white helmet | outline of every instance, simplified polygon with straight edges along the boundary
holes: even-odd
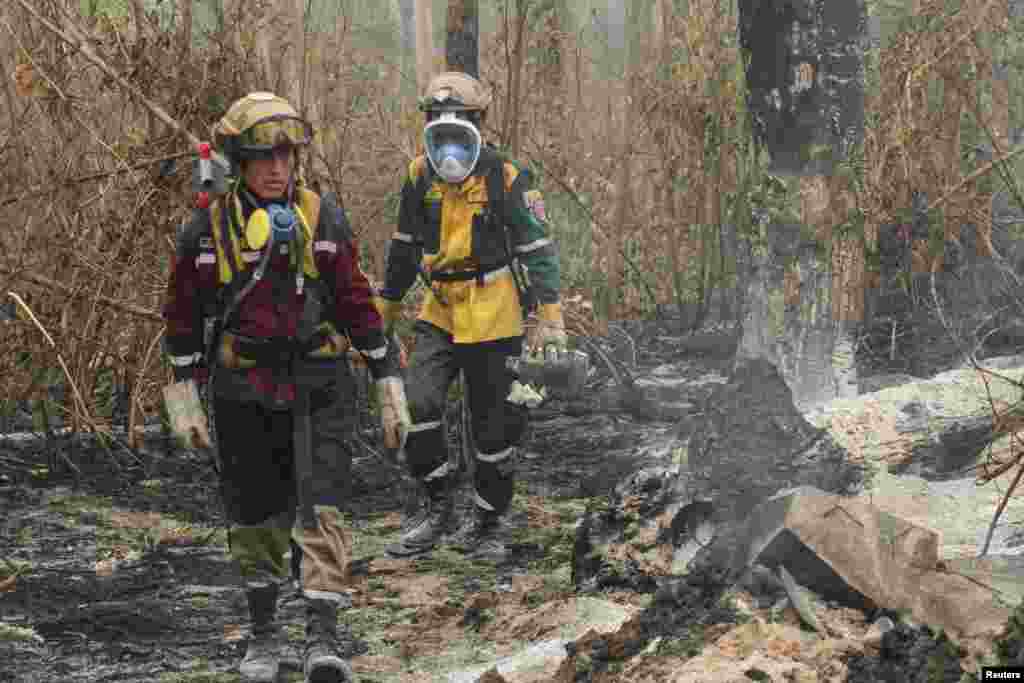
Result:
[[[445,72],[432,79],[420,104],[420,109],[427,113],[427,124],[424,130],[424,140],[427,158],[435,172],[445,181],[454,184],[461,183],[473,171],[479,158],[482,146],[482,138],[479,127],[491,101],[491,93],[476,79],[462,72]]]

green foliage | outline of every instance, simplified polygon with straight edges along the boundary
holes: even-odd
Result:
[[[12,577],[16,577],[30,570],[33,566],[30,562],[11,559],[0,558],[0,581],[8,580]],[[24,541],[17,539],[23,530],[29,530],[29,536],[31,536],[30,527],[25,526],[19,531],[16,539],[19,545],[24,545]]]
[[[941,629],[936,638],[939,648],[929,656],[927,665],[928,683],[942,683],[946,680],[945,675],[947,665],[951,662],[959,661],[962,657],[966,655],[966,651],[956,646]]]
[[[761,234],[760,227],[754,220],[753,210],[762,204],[766,196],[774,196],[775,185],[767,170],[769,160],[766,151],[754,142],[749,135],[740,140],[737,156],[737,191],[727,192],[724,203],[727,219],[735,225],[741,237],[757,239]]]
[[[126,0],[79,0],[80,10],[83,16],[90,17],[108,16],[113,17],[123,16],[127,14],[128,8]]]
[[[701,625],[693,625],[674,638],[664,640],[658,645],[657,652],[658,657],[667,657],[690,658],[698,656],[706,644],[706,627]]]
[[[42,643],[42,638],[31,628],[26,628],[0,622],[0,642],[9,642],[16,641]]]
[[[995,649],[998,660],[997,664],[1006,665],[1017,663],[1017,659],[1024,650],[1024,599],[1020,604],[1014,609],[1007,621],[1000,638],[996,640]]]
[[[543,575],[552,573],[561,567],[571,566],[575,536],[575,529],[570,525],[542,529],[532,535],[530,540],[545,548],[545,556],[537,562],[534,571],[539,574]]]
[[[878,271],[881,267],[881,252],[877,245],[867,244],[865,247],[865,257],[866,267],[868,270],[873,272]]]
[[[559,246],[560,266],[563,287],[569,289],[593,289],[593,291],[603,291],[607,280],[606,275],[593,266],[595,255],[593,235],[591,225],[593,220],[591,195],[582,192],[574,196],[566,192],[553,191],[545,194],[545,205],[548,216],[548,223],[552,236]]]
[[[855,238],[864,239],[864,232],[866,221],[866,215],[863,209],[859,207],[854,207],[849,209],[845,220],[836,226],[834,233],[837,237],[845,239],[850,238]],[[875,252],[877,258],[878,251],[876,247]]]

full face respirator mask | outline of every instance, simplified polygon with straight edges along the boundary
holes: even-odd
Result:
[[[461,183],[473,170],[479,158],[482,144],[481,136],[476,126],[471,122],[461,118],[454,112],[444,112],[425,126],[424,133],[425,150],[429,161],[435,172],[446,182],[456,184]]]

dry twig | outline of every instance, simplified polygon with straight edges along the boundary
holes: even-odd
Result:
[[[59,282],[35,273],[19,272],[0,267],[0,273],[16,279],[21,278],[40,286],[60,293],[70,298],[84,294],[81,292],[76,292],[71,288]],[[95,297],[96,302],[135,316],[154,322],[163,323],[163,317],[157,312],[128,303],[115,300],[102,295]]]

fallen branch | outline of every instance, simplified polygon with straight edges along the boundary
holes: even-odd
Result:
[[[1019,450],[1014,456],[1012,447],[1015,436],[1020,427],[1018,423],[1024,416],[1024,404],[999,415],[993,404],[991,408],[993,425],[992,432],[993,440],[1005,434],[1010,434],[1011,440],[1011,458],[1006,461],[998,461],[991,453],[991,442],[989,446],[989,456],[988,461],[977,466],[982,472],[977,478],[977,484],[982,485],[1000,477],[1015,466],[1024,465],[1024,450]]]
[[[1016,489],[1024,473],[1024,466],[1020,466],[1020,456],[1018,456],[1016,463],[1018,467],[1017,471],[1012,481],[1005,492],[994,513],[986,534],[985,540],[978,556],[983,558],[987,553],[993,537],[996,526],[1004,511],[1009,499]]]
[[[10,455],[5,454],[0,456],[0,464],[7,466],[17,466],[29,469],[35,466],[31,463],[20,459]]]
[[[974,352],[965,352],[961,341],[945,318],[935,285],[935,273],[933,270],[930,277],[932,295],[940,321],[953,340],[960,352],[965,354],[974,369],[982,374],[990,409],[992,414],[993,436],[999,436],[1001,424],[1011,432],[1011,441],[1015,438],[1013,432],[1014,424],[1010,421],[1001,420],[991,393],[991,388],[986,373],[978,362]],[[1012,496],[1024,475],[1024,453],[1020,453],[1008,463],[1002,464],[995,473],[988,471],[987,466],[983,467],[986,471],[980,483],[986,483],[1015,466],[1019,467],[995,511],[989,525],[983,545],[977,557],[985,557],[988,552],[995,529],[1004,511],[1010,497]],[[1007,414],[1013,416],[1013,410]]]
[[[635,380],[628,370],[624,367],[619,366],[592,340],[585,336],[578,336],[575,341],[582,344],[603,361],[617,383],[624,392],[636,392]]]

